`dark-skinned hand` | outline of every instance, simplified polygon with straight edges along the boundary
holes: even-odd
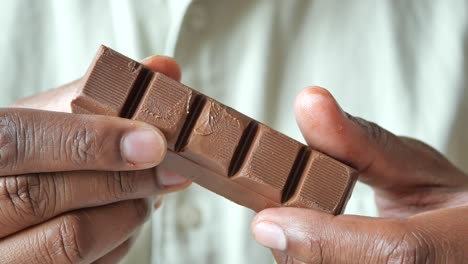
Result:
[[[349,115],[343,112],[331,94],[324,89],[316,87],[304,90],[297,98],[295,106],[296,118],[307,143],[312,147],[322,151],[356,168],[360,173],[360,180],[373,188],[380,217],[368,217],[349,215],[334,216],[314,210],[291,208],[278,208],[265,210],[257,214],[252,223],[252,231],[256,240],[260,243],[272,249],[278,263],[467,263],[468,256],[468,177],[439,153],[427,145],[415,139],[396,136],[375,124]]]
[[[127,253],[138,230],[151,213],[151,197],[187,187],[191,183],[178,175],[154,169],[166,155],[166,140],[159,130],[144,123],[112,117],[70,114],[70,103],[81,81],[77,81],[51,91],[18,101],[12,108],[0,109],[0,263],[116,263]],[[146,59],[143,63],[153,70],[161,72],[177,80],[181,79],[179,67],[172,59],[157,56]]]

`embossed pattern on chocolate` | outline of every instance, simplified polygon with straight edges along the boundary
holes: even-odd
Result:
[[[146,122],[160,129],[167,138],[169,151],[162,165],[239,204],[257,211],[270,207],[288,206],[317,209],[332,214],[339,214],[343,212],[357,178],[357,172],[350,167],[302,144],[162,74],[150,70],[138,63],[106,47],[102,46],[84,78],[82,87],[72,103],[73,113],[112,115]]]

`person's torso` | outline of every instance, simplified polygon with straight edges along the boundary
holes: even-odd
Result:
[[[3,108],[15,99],[51,88],[80,77],[86,69],[99,45],[105,44],[135,59],[155,54],[173,55],[182,66],[184,83],[300,141],[301,135],[294,121],[293,110],[294,97],[303,88],[310,85],[319,85],[328,88],[347,112],[375,122],[395,133],[418,138],[444,152],[451,152],[452,158],[467,169],[467,162],[461,164],[468,144],[464,131],[468,129],[463,115],[468,113],[466,85],[466,7],[465,1],[434,1],[430,2],[398,1],[266,1],[190,0],[126,1],[20,1],[8,0],[0,18],[0,26],[4,32],[0,40],[0,71],[3,75],[0,104]],[[196,185],[183,192],[166,196],[164,206],[153,216],[152,257],[153,263],[265,263],[272,260],[269,251],[257,245],[248,232],[253,213]],[[372,191],[360,183],[348,205],[347,213],[376,215]]]

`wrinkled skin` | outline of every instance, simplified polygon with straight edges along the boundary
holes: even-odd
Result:
[[[166,152],[166,142],[160,130],[143,123],[111,117],[70,114],[70,102],[81,82],[77,81],[51,91],[18,101],[12,108],[0,109],[0,263],[116,263],[127,253],[142,224],[148,219],[152,209],[152,199],[156,208],[160,203],[159,195],[185,188],[190,182],[172,173],[155,168],[162,160]],[[171,59],[163,57],[150,57],[142,63],[179,81],[180,73],[178,65]]]
[[[427,145],[415,139],[397,136],[385,130],[377,125],[344,113],[329,92],[322,88],[313,87],[304,90],[296,99],[295,109],[297,121],[308,144],[358,169],[360,173],[360,180],[373,188],[375,192],[375,199],[380,216],[375,218],[350,215],[334,216],[312,210],[288,208],[267,209],[257,214],[252,223],[252,231],[257,241],[273,249],[276,260],[280,263],[465,263],[468,259],[468,177],[439,153]]]

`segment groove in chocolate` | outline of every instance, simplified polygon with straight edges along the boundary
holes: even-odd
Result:
[[[296,150],[296,142],[281,134],[268,128],[260,139],[259,146],[256,153],[252,158],[252,165],[255,166],[256,177],[265,183],[277,189],[283,189],[286,180],[281,175],[288,175],[299,149]],[[263,174],[262,171],[267,171],[267,174]],[[277,177],[272,177],[273,174]]]
[[[182,151],[186,144],[197,120],[206,101],[206,97],[203,95],[199,94],[195,96],[193,104],[191,105],[187,115],[186,120],[182,128],[177,140],[175,144],[174,151],[178,152]]]
[[[258,129],[258,123],[253,120],[249,124],[245,130],[235,151],[230,164],[228,171],[228,176],[231,177],[236,174],[239,170],[245,159],[254,139]]]
[[[284,188],[292,167],[300,150],[304,145],[262,124],[259,124],[258,131],[255,136],[251,146],[243,163],[240,167],[239,172],[232,176],[231,179],[247,188],[254,190],[265,197],[277,203],[281,203],[282,193]]]
[[[300,180],[305,168],[307,162],[310,156],[310,151],[307,146],[303,146],[300,150],[293,165],[289,176],[286,182],[285,187],[282,194],[281,203],[286,202],[293,195],[296,190]]]
[[[178,137],[196,97],[199,93],[176,81],[160,73],[155,72],[153,77],[134,114],[133,119],[148,123],[160,129],[166,137],[168,149],[173,150]]]
[[[192,130],[185,146],[180,154],[190,160],[219,174],[224,177],[228,177],[229,171],[229,167],[231,164],[236,150],[246,129],[252,120],[244,115],[208,97]]]
[[[144,67],[140,66],[142,68],[139,73],[137,77],[123,106],[119,117],[127,118],[131,118],[134,114],[145,92],[148,88],[150,82],[154,75],[154,72]]]
[[[148,123],[160,129],[167,139],[168,152],[163,163],[171,170],[239,204],[258,211],[266,208],[284,206],[319,209],[332,214],[342,213],[358,175],[357,171],[276,131],[160,73],[151,71],[140,64],[106,47],[101,47],[95,59],[83,79],[83,86],[72,102],[72,112],[126,117]]]

